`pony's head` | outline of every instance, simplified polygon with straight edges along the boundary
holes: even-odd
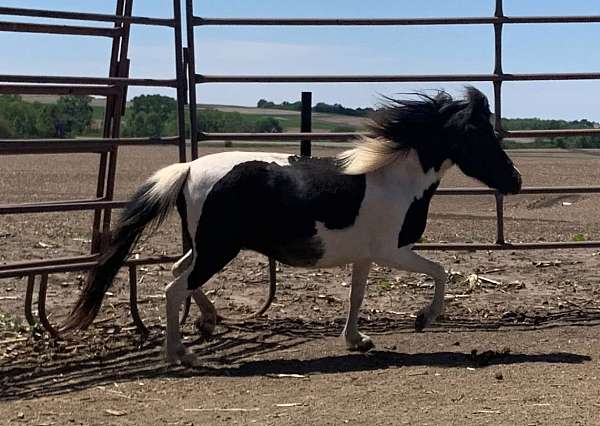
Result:
[[[522,179],[519,171],[502,148],[498,137],[491,124],[491,114],[486,97],[480,91],[470,86],[466,92],[464,106],[457,111],[450,113],[444,125],[444,133],[447,139],[449,150],[449,159],[459,167],[462,172],[505,194],[512,194],[520,192]]]
[[[397,100],[388,98],[386,104],[375,114],[371,128],[375,138],[367,138],[357,144],[356,148],[341,155],[342,164],[346,172],[352,174],[365,173],[392,163],[410,150],[417,152],[424,173],[433,168],[438,171],[448,160],[459,167],[464,173],[503,193],[518,193],[521,187],[521,175],[500,145],[500,141],[491,124],[491,114],[486,97],[479,90],[468,86],[464,100],[454,100],[446,92],[439,92],[434,98],[420,93],[417,100]]]

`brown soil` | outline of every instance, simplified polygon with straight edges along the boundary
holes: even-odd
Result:
[[[0,281],[0,424],[342,424],[600,424],[600,366],[596,357],[600,350],[600,294],[597,250],[423,253],[454,271],[444,318],[423,334],[412,330],[413,315],[432,295],[432,282],[423,276],[374,267],[361,319],[362,329],[373,337],[378,347],[367,354],[347,353],[339,337],[342,328],[350,273],[348,268],[309,270],[279,266],[277,298],[265,318],[236,325],[220,325],[212,342],[199,341],[192,325],[185,325],[185,337],[204,362],[204,369],[168,368],[160,358],[164,323],[162,291],[170,276],[169,265],[144,267],[140,271],[140,310],[152,334],[142,341],[129,322],[125,273],[120,273],[92,330],[56,343],[36,330],[26,331],[22,313],[25,279]],[[600,203],[596,195],[511,196],[506,202],[506,235],[512,241],[567,241],[575,238],[600,239]],[[0,159],[0,192],[5,203],[90,197],[95,190],[96,156],[8,156]],[[88,254],[91,213],[66,213],[0,217],[0,261]],[[494,241],[495,209],[492,197],[437,196],[433,202],[426,241]],[[246,251],[206,287],[221,311],[233,316],[243,314],[266,293],[266,258]],[[582,185],[600,182],[600,157],[583,153],[537,152],[512,154],[525,176],[526,185]],[[123,198],[156,168],[177,160],[173,148],[133,148],[120,151],[117,198]],[[75,273],[50,276],[48,308],[52,321],[59,324],[75,298],[82,276]],[[177,220],[173,220],[138,246],[136,255],[177,254],[180,242]],[[453,170],[443,186],[478,185]],[[333,150],[316,150],[315,155],[331,155]]]

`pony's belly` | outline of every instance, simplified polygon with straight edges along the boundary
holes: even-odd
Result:
[[[344,265],[358,261],[371,258],[371,248],[372,242],[366,233],[359,228],[355,226],[339,230],[333,230],[325,228],[321,223],[317,223],[318,232],[316,236],[321,242],[323,249],[323,253],[315,265],[317,267],[332,267]]]

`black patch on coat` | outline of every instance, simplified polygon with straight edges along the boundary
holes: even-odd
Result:
[[[422,237],[426,227],[428,212],[430,201],[436,190],[440,182],[435,182],[426,190],[425,190],[421,198],[413,200],[406,214],[398,239],[398,248],[415,243]]]
[[[189,234],[187,218],[187,209],[186,205],[185,196],[183,192],[183,186],[178,195],[176,203],[177,210],[181,220],[184,255],[192,246],[192,236]]]
[[[317,236],[316,222],[322,222],[327,229],[344,229],[354,224],[364,197],[366,185],[365,175],[343,175],[335,159],[305,158],[290,156],[288,165],[284,166],[263,161],[248,161],[235,166],[213,186],[204,203],[195,240],[198,253],[198,258],[189,282],[191,288],[195,288],[221,269],[243,249],[254,250],[293,266],[312,266],[324,255],[322,243]]]

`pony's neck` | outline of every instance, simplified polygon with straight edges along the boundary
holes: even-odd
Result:
[[[392,162],[381,168],[372,172],[392,185],[398,185],[398,188],[406,188],[413,187],[417,193],[416,196],[420,196],[418,193],[425,190],[435,183],[439,183],[447,171],[454,164],[449,160],[445,160],[441,165],[439,169],[432,167],[425,171],[420,160],[416,150],[410,149],[405,155],[401,155]]]

